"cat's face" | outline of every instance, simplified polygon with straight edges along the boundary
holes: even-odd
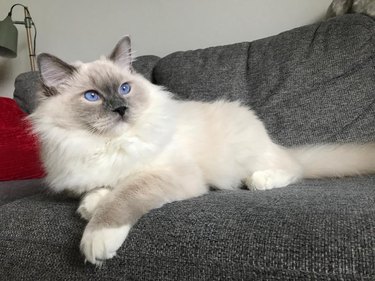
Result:
[[[86,130],[96,134],[107,135],[119,134],[134,124],[141,114],[147,108],[149,103],[148,99],[149,85],[144,78],[134,72],[131,67],[130,44],[129,37],[124,37],[117,45],[109,57],[89,63],[80,63],[73,65],[68,64],[53,56],[46,54],[38,55],[38,63],[44,85],[42,93],[44,97],[42,103],[46,103],[45,107],[49,118],[59,126],[65,128]]]

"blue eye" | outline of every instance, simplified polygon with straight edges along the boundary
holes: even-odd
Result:
[[[119,92],[121,95],[125,95],[127,94],[131,91],[131,87],[129,83],[124,83],[120,86],[119,91]]]
[[[89,101],[92,102],[97,101],[101,98],[100,97],[96,91],[91,90],[84,93],[84,98]]]

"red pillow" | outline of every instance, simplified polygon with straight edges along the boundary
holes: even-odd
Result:
[[[39,146],[36,138],[30,131],[30,126],[29,121],[25,120],[26,114],[21,110],[13,99],[0,97],[0,180],[16,180],[36,178],[40,178],[44,176],[44,174],[39,155]]]

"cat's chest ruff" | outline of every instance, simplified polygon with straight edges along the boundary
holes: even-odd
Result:
[[[155,149],[149,144],[145,143],[136,137],[131,137],[124,139],[120,138],[116,139],[107,139],[103,141],[100,145],[94,146],[91,151],[86,151],[87,154],[85,158],[91,164],[95,163],[98,164],[102,163],[102,164],[111,166],[108,168],[113,168],[117,166],[124,168],[130,169],[140,163],[145,161],[145,159],[149,158],[155,154]]]
[[[157,153],[155,148],[136,137],[123,139],[89,139],[85,141],[81,139],[59,154],[63,159],[54,154],[56,156],[53,161],[46,161],[51,164],[48,167],[48,180],[53,188],[57,190],[70,189],[79,194],[101,186],[116,186],[128,176],[136,170],[141,168],[155,157]]]

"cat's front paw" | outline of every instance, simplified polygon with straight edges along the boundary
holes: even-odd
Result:
[[[91,218],[93,214],[94,209],[87,208],[85,205],[81,204],[77,210],[76,212],[80,215],[80,217],[84,219],[85,220],[89,221]]]
[[[83,235],[80,245],[81,251],[85,257],[85,260],[93,264],[97,265],[101,265],[104,260],[113,258],[116,254],[117,249],[118,250],[125,240],[131,227],[128,224],[123,226],[114,228],[106,228],[94,229],[86,228]]]
[[[77,208],[77,212],[83,219],[87,220],[90,220],[93,214],[99,203],[110,191],[109,189],[105,188],[99,188],[101,189],[96,189],[86,194],[81,201],[78,210]]]

